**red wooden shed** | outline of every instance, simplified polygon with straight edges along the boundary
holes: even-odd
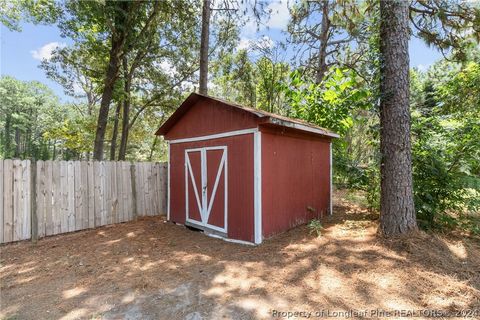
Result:
[[[208,96],[192,93],[155,134],[163,135],[169,144],[168,181],[168,220],[200,229],[207,233],[234,240],[260,244],[262,240],[318,217],[332,212],[331,186],[332,172],[331,139],[339,136],[327,130],[305,122],[234,104]]]

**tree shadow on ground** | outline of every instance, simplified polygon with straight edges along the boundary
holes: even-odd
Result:
[[[324,219],[324,235],[313,238],[305,226],[299,227],[266,241],[260,246],[254,247],[228,243],[166,222],[161,218],[147,218],[140,221],[43,239],[35,246],[25,242],[2,247],[1,276],[1,317],[27,319],[119,319],[255,319],[272,318],[272,311],[311,311],[433,309],[448,311],[480,308],[480,249],[477,243],[460,239],[447,239],[439,236],[420,233],[410,238],[387,240],[376,237],[376,221],[363,209],[344,205],[335,207],[335,215]]]

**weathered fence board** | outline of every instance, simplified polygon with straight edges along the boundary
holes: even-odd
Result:
[[[60,188],[60,193],[61,197],[59,202],[60,202],[61,211],[60,212],[61,221],[60,222],[60,229],[61,233],[68,232],[68,219],[69,215],[68,208],[68,169],[66,161],[60,161],[60,182],[59,180]]]
[[[3,164],[3,177],[4,181],[3,188],[3,196],[4,208],[3,212],[4,228],[2,237],[4,242],[16,241],[30,238],[31,230],[31,189],[30,160],[6,160]]]
[[[6,160],[0,160],[0,243],[4,243],[28,239],[34,234],[41,237],[91,228],[109,224],[134,220],[138,216],[150,216],[166,214],[167,192],[167,167],[165,163],[132,163],[124,161],[115,162],[109,161],[36,161],[34,165],[28,160]]]
[[[95,204],[94,199],[95,201],[94,174],[94,170],[93,162],[88,160],[87,165],[87,170],[88,192],[88,228],[94,228],[95,226]]]
[[[52,235],[54,230],[53,209],[53,194],[52,171],[52,161],[44,161],[45,173],[45,188],[44,192],[45,198],[45,236]]]
[[[75,222],[75,181],[74,166],[72,161],[68,161],[67,164],[68,186],[67,197],[68,225],[68,231],[71,232],[76,230],[75,227],[76,223]]]
[[[4,227],[3,242],[9,242],[14,241],[13,238],[13,161],[8,159],[3,161],[4,175],[4,191],[3,196],[4,208],[3,213]]]
[[[105,178],[104,176],[105,187],[104,191],[105,199],[105,214],[103,222],[104,225],[112,223],[111,219],[112,215],[112,198],[111,177],[111,168],[110,163],[106,162],[104,162]]]
[[[25,187],[24,188],[23,200],[24,206],[24,223],[22,226],[22,239],[26,239],[30,238],[31,232],[31,198],[32,200],[31,194],[32,190],[31,189],[32,185],[31,184],[31,169],[30,160],[23,160],[22,163],[22,181]]]
[[[22,224],[23,214],[22,214],[20,205],[21,203],[20,198],[20,194],[22,193],[21,168],[21,162],[17,160],[13,160],[13,190],[12,194],[13,200],[13,226],[12,224],[13,232],[13,241],[19,240],[19,233],[22,231],[18,229]]]
[[[52,234],[62,233],[61,226],[61,222],[63,213],[62,200],[62,194],[61,190],[62,186],[60,182],[62,178],[61,177],[61,163],[52,161],[52,167],[53,189],[54,193],[52,199],[53,203],[52,208],[53,230]]]
[[[45,236],[45,185],[46,181],[45,176],[45,163],[42,161],[38,161],[36,166],[37,174],[37,178],[36,189],[37,187],[36,195],[37,201],[36,199],[37,230],[37,234],[39,238]]]

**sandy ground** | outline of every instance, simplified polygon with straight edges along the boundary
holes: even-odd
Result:
[[[478,240],[447,237],[422,233],[406,239],[386,240],[376,237],[377,218],[365,210],[341,200],[336,200],[335,216],[324,220],[325,229],[321,238],[311,234],[306,226],[297,228],[267,241],[258,247],[233,244],[165,222],[163,218],[158,217],[40,240],[35,246],[28,241],[1,247],[0,277],[1,319],[255,319],[286,318],[292,311],[290,319],[312,318],[338,317],[399,319],[403,311],[405,316],[417,312],[417,319],[426,318],[425,309],[436,316],[462,312],[474,319],[480,319],[480,244]]]

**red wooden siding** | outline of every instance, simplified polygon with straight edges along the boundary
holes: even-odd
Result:
[[[207,150],[207,179],[209,188],[207,190],[207,198],[212,200],[208,224],[217,226],[223,228],[225,227],[224,215],[225,201],[225,170],[222,170],[220,166],[224,150]],[[220,167],[220,176],[218,176],[218,184],[214,194],[213,193],[219,170]],[[227,152],[227,158],[228,156],[228,150]]]
[[[253,158],[253,133],[244,135],[193,142],[171,144],[170,149],[170,221],[185,224],[185,149],[190,149],[217,146],[227,146],[228,199],[228,227],[227,234],[228,238],[254,242],[254,188],[253,169],[254,165]],[[223,215],[223,193],[216,193],[209,222],[217,225],[222,223]],[[216,172],[220,159],[220,152],[209,150],[207,154],[207,172]],[[206,174],[210,185],[215,178],[214,174]],[[190,208],[195,204],[196,199],[189,200]],[[200,135],[215,133],[217,131],[208,133],[204,132]],[[189,136],[188,134],[181,134],[182,138]],[[188,195],[193,194],[193,188],[191,188]],[[220,182],[223,183],[223,171]],[[199,190],[201,190],[200,182],[198,182]],[[189,112],[182,119],[188,117]],[[206,192],[211,195],[210,189]],[[219,188],[223,189],[221,183]],[[198,115],[198,119],[203,118]],[[171,130],[176,130],[177,126]]]
[[[326,214],[329,210],[330,192],[330,153],[329,140],[311,136],[295,134],[285,134],[289,130],[280,129],[264,128],[262,134],[262,221],[263,237],[267,238]]]
[[[258,117],[250,113],[246,112],[227,106],[217,101],[199,100],[172,128],[166,135],[164,139],[169,140],[202,136],[257,127]]]
[[[191,168],[194,175],[191,175],[189,171],[187,171],[187,182],[189,198],[188,199],[188,214],[190,219],[197,221],[202,221],[198,203],[199,200],[201,204],[201,192],[200,194],[195,195],[195,189],[198,193],[202,191],[201,179],[201,175],[195,173],[201,172],[201,156],[200,151],[188,151],[188,159],[190,167],[186,169]],[[197,201],[197,195],[200,197]]]

